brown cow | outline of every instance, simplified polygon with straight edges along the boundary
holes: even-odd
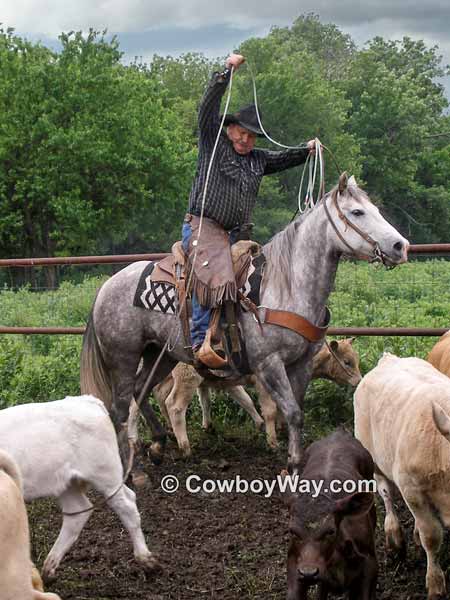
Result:
[[[211,389],[223,389],[249,414],[258,430],[265,424],[267,442],[270,447],[276,448],[278,444],[276,432],[277,406],[260,382],[253,375],[241,378],[239,386],[236,382],[209,382],[203,379],[192,366],[180,362],[167,378],[153,389],[153,393],[167,422],[171,424],[180,449],[185,456],[189,456],[191,452],[186,426],[186,411],[197,390],[202,409],[202,427],[208,429],[211,423],[209,394]],[[352,346],[355,337],[342,340],[332,340],[330,344],[331,352],[327,345],[323,346],[313,359],[313,370],[312,379],[325,378],[342,385],[356,386],[362,378],[359,368],[359,356]],[[263,418],[258,413],[250,397],[243,387],[243,385],[255,385]],[[137,406],[133,402],[130,412],[130,431],[136,431]]]
[[[441,336],[437,343],[433,347],[427,357],[427,361],[433,365],[437,369],[449,377],[450,377],[450,331]]]
[[[365,491],[355,491],[351,493],[340,491],[344,485],[359,490],[368,483],[373,488],[374,463],[370,455],[358,441],[341,428],[328,436],[313,443],[306,449],[299,482],[312,482],[317,485],[323,481],[321,492],[314,490],[288,494],[290,540],[287,565],[288,600],[306,600],[310,586],[319,586],[319,599],[326,600],[329,594],[348,592],[348,600],[374,600],[378,569],[376,559],[374,535],[376,524],[376,513],[373,493]]]

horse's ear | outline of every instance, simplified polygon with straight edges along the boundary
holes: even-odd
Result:
[[[345,171],[340,175],[339,179],[338,188],[339,193],[341,194],[347,189],[348,181],[348,176],[346,171]]]
[[[357,187],[357,183],[355,178],[353,174],[348,180],[348,185],[351,186]]]

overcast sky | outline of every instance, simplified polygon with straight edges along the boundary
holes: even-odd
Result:
[[[197,51],[213,57],[227,54],[248,37],[266,35],[272,26],[289,26],[298,15],[313,12],[319,15],[322,22],[336,24],[344,32],[350,34],[359,47],[376,35],[391,39],[400,39],[406,35],[416,39],[422,39],[429,45],[438,45],[446,63],[450,63],[450,0],[297,0],[229,0],[224,3],[210,0],[0,0],[0,21],[4,27],[13,27],[20,36],[55,47],[57,36],[63,31],[97,29],[105,29],[117,35],[126,61],[137,56],[148,62],[155,53],[174,56],[189,51]],[[444,81],[450,99],[450,77]]]

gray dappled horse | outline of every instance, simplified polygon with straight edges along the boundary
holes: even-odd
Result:
[[[262,248],[267,260],[260,293],[261,307],[290,311],[303,316],[314,324],[321,325],[326,317],[326,304],[333,286],[339,260],[343,254],[366,260],[380,260],[388,267],[407,261],[408,241],[384,219],[365,193],[344,172],[339,179],[339,184],[314,207],[296,219]],[[84,338],[81,360],[81,392],[97,395],[109,408],[117,431],[125,432],[130,403],[134,395],[138,394],[168,337],[173,338],[174,348],[165,353],[154,374],[153,386],[163,380],[179,361],[192,364],[192,356],[184,347],[183,335],[178,336],[177,316],[133,307],[134,294],[141,274],[148,263],[144,261],[131,264],[113,276],[102,285],[96,298]],[[264,324],[261,330],[252,313],[244,313],[240,318],[251,370],[265,386],[285,418],[288,429],[288,465],[294,469],[301,459],[301,437],[303,425],[303,400],[312,370],[312,358],[323,342],[312,343],[294,331],[280,326]],[[142,402],[141,409],[154,434],[155,446],[165,441],[165,433],[147,402]],[[144,367],[136,374],[142,357]]]

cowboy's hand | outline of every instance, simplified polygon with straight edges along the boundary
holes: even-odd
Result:
[[[236,71],[239,67],[239,66],[245,62],[245,58],[241,55],[237,54],[231,54],[227,59],[225,64],[226,68],[230,69],[233,66]]]
[[[316,150],[316,143],[315,139],[314,139],[307,141],[307,147],[309,150],[309,154],[314,154]],[[322,145],[320,145],[321,147],[322,149]]]

